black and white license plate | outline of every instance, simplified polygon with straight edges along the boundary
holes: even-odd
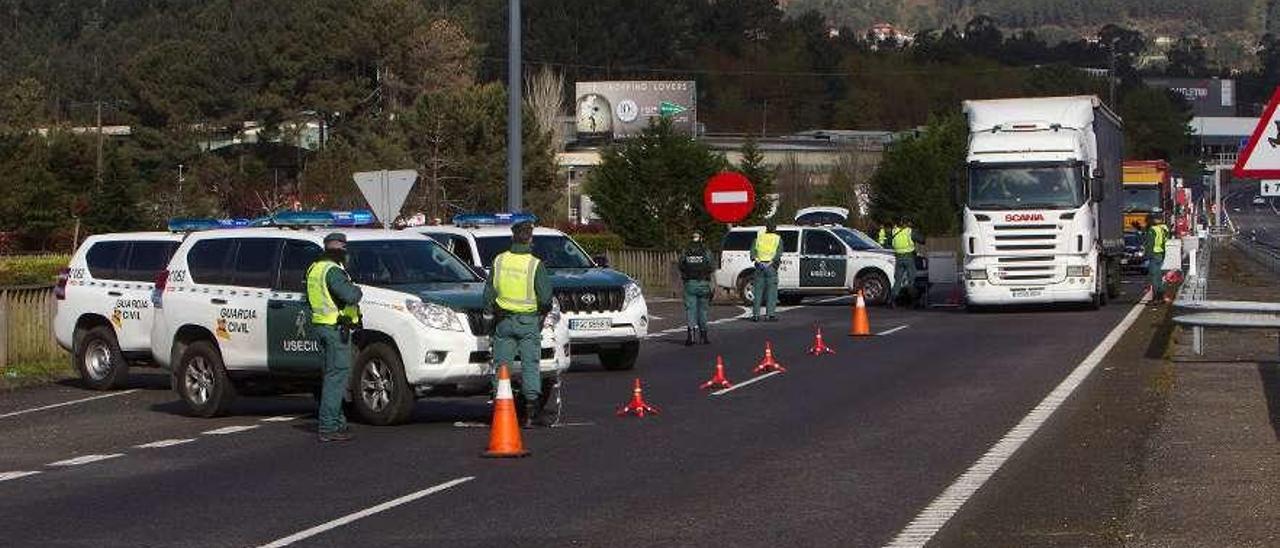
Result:
[[[569,323],[570,330],[579,331],[597,331],[608,330],[612,328],[612,320],[609,318],[591,318],[587,319],[571,319]]]
[[[1011,296],[1015,298],[1027,298],[1038,297],[1043,294],[1043,288],[1013,288],[1011,291]]]

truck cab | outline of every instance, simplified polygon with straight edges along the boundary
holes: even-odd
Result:
[[[1092,97],[966,101],[965,106],[971,124],[964,197],[963,241],[966,302],[971,305],[1078,302],[1099,306],[1119,291],[1119,258],[1123,251],[1118,202],[1119,195],[1121,142],[1119,120]]]

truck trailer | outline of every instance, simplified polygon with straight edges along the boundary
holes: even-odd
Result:
[[[1167,162],[1163,160],[1140,160],[1123,162],[1124,218],[1124,231],[1142,231],[1146,229],[1149,215],[1158,207],[1166,218],[1172,213],[1171,171]]]
[[[966,303],[971,307],[1033,303],[1087,303],[1096,308],[1120,293],[1120,260],[1124,250],[1122,227],[1122,172],[1123,132],[1121,120],[1094,96],[965,101],[963,105],[969,124],[962,239]]]

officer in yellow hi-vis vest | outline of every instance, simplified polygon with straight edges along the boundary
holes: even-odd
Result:
[[[1148,259],[1147,266],[1152,293],[1151,306],[1158,306],[1163,300],[1164,287],[1163,266],[1166,248],[1169,237],[1169,230],[1163,219],[1163,212],[1161,208],[1155,208],[1149,215],[1148,225],[1145,245]]]
[[[905,289],[913,302],[917,302],[915,291],[915,279],[917,274],[916,259],[916,243],[924,243],[924,238],[913,230],[905,218],[900,218],[893,226],[889,235],[890,243],[895,255],[895,278],[891,292],[890,305],[894,306],[901,292]]]
[[[494,369],[501,365],[513,365],[518,352],[521,365],[521,392],[525,401],[522,425],[527,428],[532,425],[550,426],[541,412],[541,377],[539,364],[541,351],[541,333],[544,315],[552,309],[552,288],[545,265],[532,254],[533,224],[526,221],[512,226],[512,243],[509,250],[498,255],[494,260],[491,274],[485,288],[486,309],[497,317],[497,323],[491,338]]]
[[[362,297],[362,291],[350,281],[344,266],[346,258],[346,236],[340,233],[331,233],[324,238],[325,251],[308,269],[306,277],[307,297],[312,314],[311,320],[324,352],[323,385],[318,414],[320,441],[349,441],[350,437],[341,405],[349,383],[353,359],[351,339],[353,330],[361,323],[358,305]]]
[[[756,322],[760,321],[760,309],[762,300],[766,301],[767,321],[777,321],[776,309],[778,290],[778,274],[777,269],[780,261],[781,249],[781,238],[776,232],[776,225],[771,219],[766,226],[766,230],[758,235],[751,249],[751,257],[755,267],[753,284],[752,321]]]

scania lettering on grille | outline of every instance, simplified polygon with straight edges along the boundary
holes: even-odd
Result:
[[[1005,222],[1021,222],[1040,221],[1044,221],[1046,217],[1041,213],[1020,213],[1016,214],[1005,214]]]

